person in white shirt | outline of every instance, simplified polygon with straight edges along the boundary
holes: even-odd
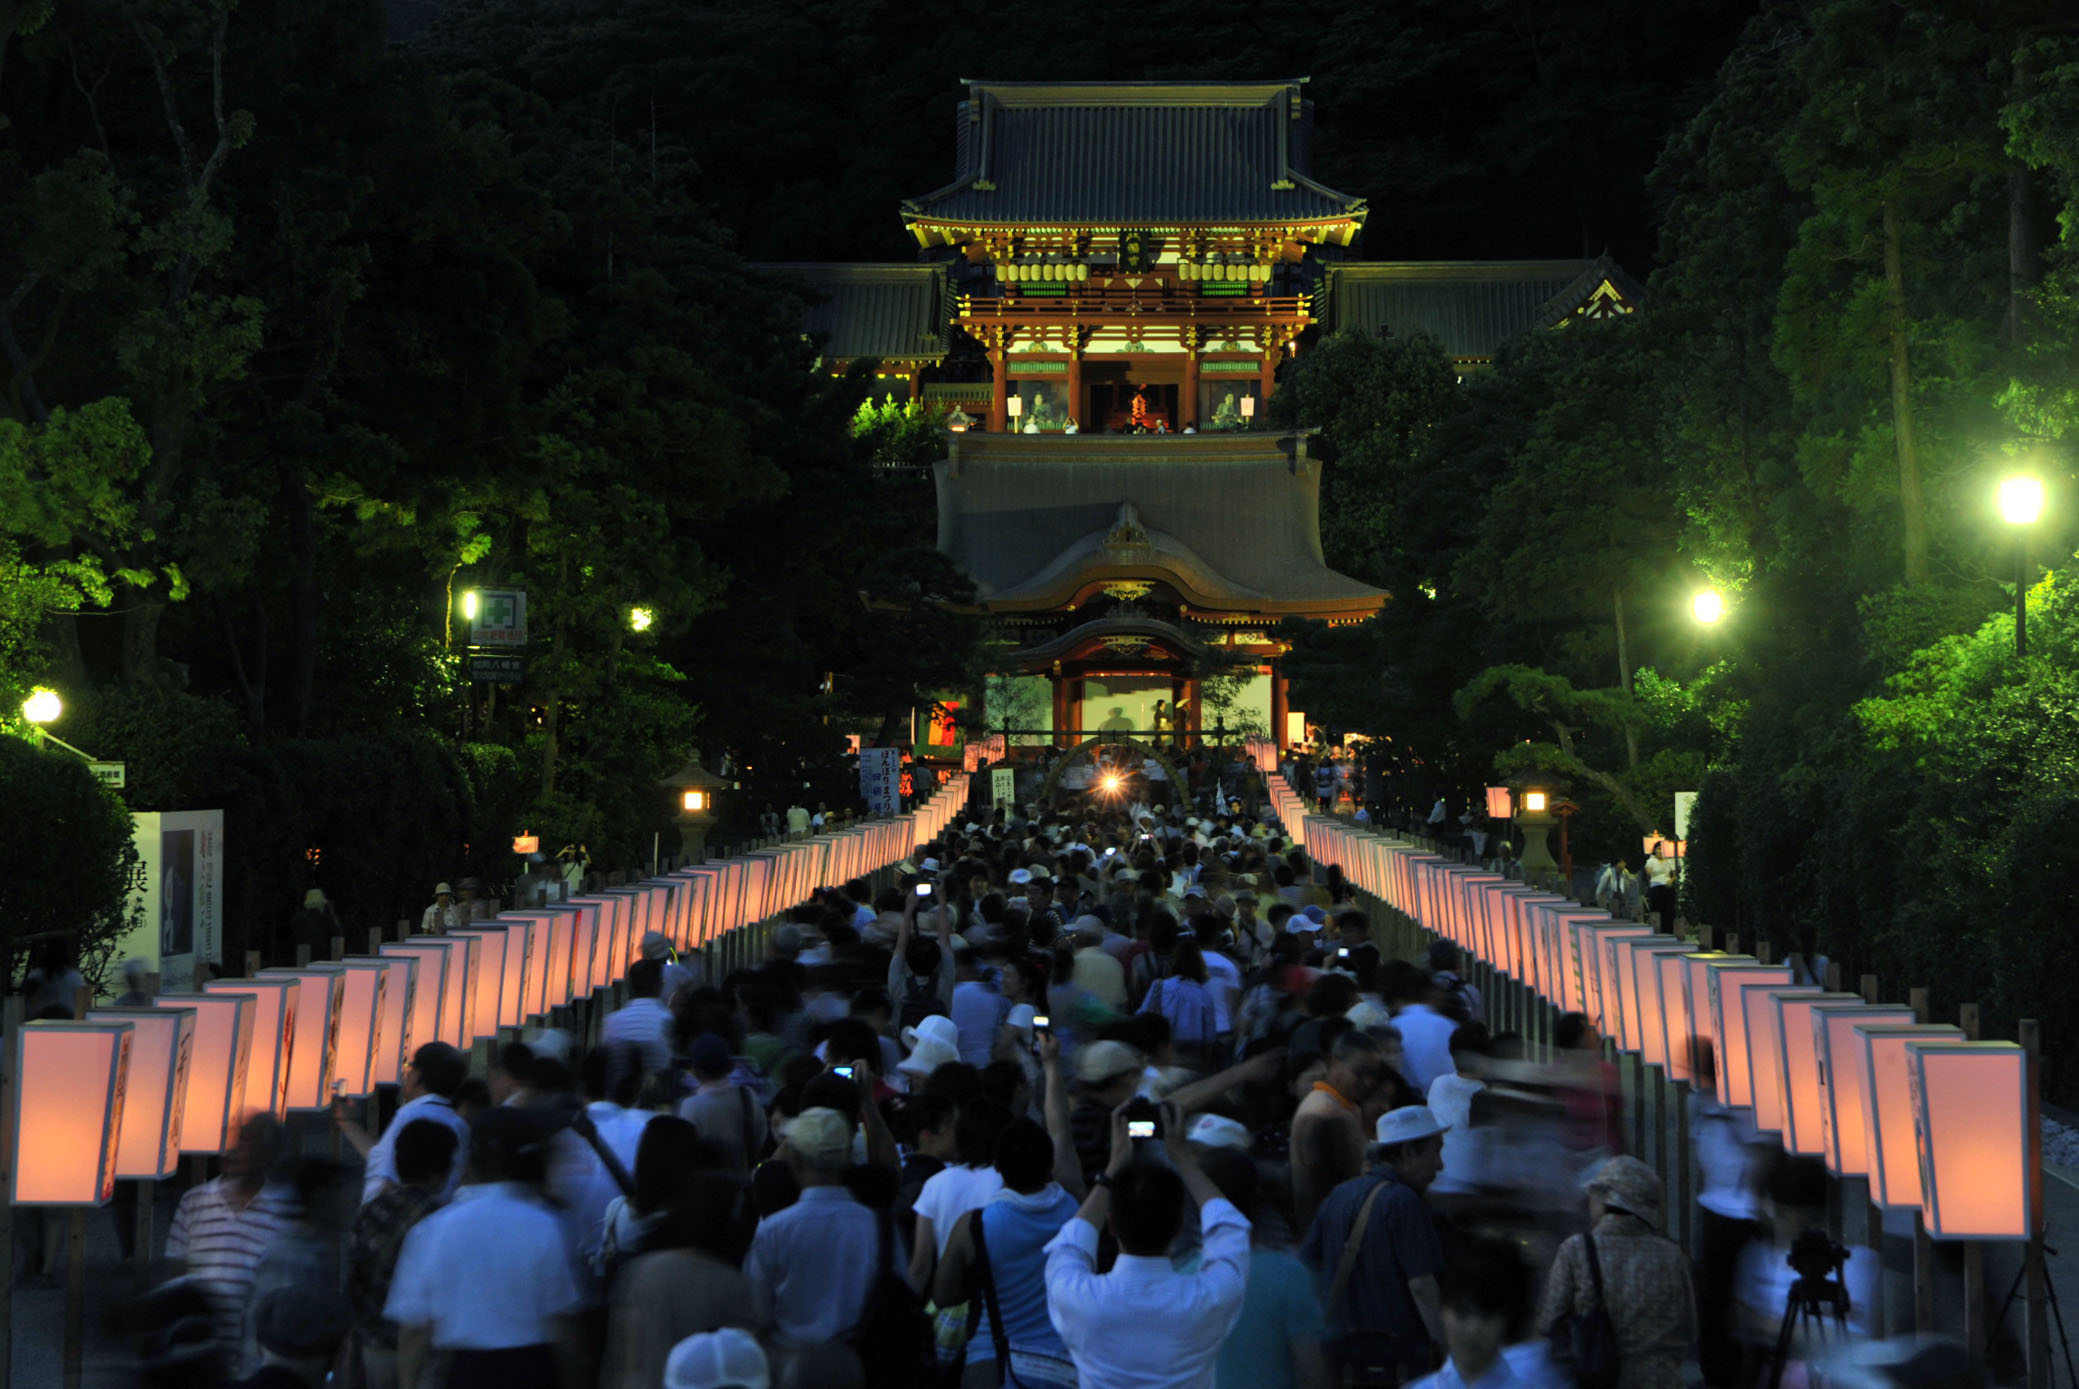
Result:
[[[558,1219],[540,1197],[545,1139],[537,1120],[522,1110],[496,1107],[479,1116],[472,1132],[469,1164],[473,1179],[452,1204],[423,1218],[404,1239],[385,1307],[385,1316],[399,1326],[399,1383],[417,1386],[433,1352],[447,1359],[447,1385],[545,1386],[580,1384],[582,1356],[574,1318],[580,1299]]]
[[[661,999],[663,969],[657,961],[642,957],[629,966],[626,976],[630,999],[627,1005],[606,1017],[601,1034],[603,1046],[625,1045],[635,1048],[640,1056],[644,1076],[661,1074],[671,1068],[674,1018]]]
[[[457,929],[465,923],[466,918],[456,904],[451,886],[444,881],[436,885],[434,902],[427,907],[422,915],[420,934],[443,934],[449,930]]]
[[[1212,1389],[1219,1349],[1241,1315],[1250,1254],[1250,1224],[1201,1171],[1176,1107],[1162,1107],[1160,1140],[1171,1165],[1136,1160],[1136,1141],[1128,1136],[1128,1104],[1112,1111],[1111,1159],[1075,1216],[1046,1247],[1045,1281],[1050,1320],[1068,1348],[1083,1384],[1111,1389],[1170,1386],[1176,1389]],[[1188,1275],[1174,1271],[1167,1254],[1181,1227],[1186,1192],[1197,1205],[1203,1230],[1199,1271]],[[1121,1251],[1110,1273],[1099,1275],[1096,1266],[1099,1226],[1108,1224]]]
[[[445,1043],[434,1042],[419,1046],[405,1072],[401,1089],[403,1102],[380,1137],[372,1141],[359,1125],[348,1122],[335,1106],[335,1122],[346,1139],[363,1154],[366,1162],[361,1200],[364,1204],[397,1178],[394,1154],[395,1140],[409,1122],[420,1119],[435,1121],[456,1132],[459,1150],[467,1149],[471,1125],[458,1114],[451,1098],[469,1076],[468,1060],[459,1050]],[[451,1197],[459,1186],[463,1163],[454,1163],[442,1192],[442,1200]]]
[[[913,1206],[916,1219],[914,1242],[910,1260],[910,1283],[921,1292],[927,1292],[959,1218],[969,1211],[981,1208],[1003,1189],[1003,1178],[994,1165],[996,1141],[1015,1116],[1001,1103],[981,1096],[960,1103],[955,1126],[955,1143],[961,1160],[926,1179]]]
[[[1422,1001],[1409,1002],[1393,1014],[1392,1021],[1402,1039],[1404,1050],[1404,1072],[1419,1093],[1425,1095],[1438,1076],[1454,1072],[1450,1054],[1450,1041],[1459,1024],[1431,1006],[1428,1000],[1430,991],[1427,972],[1417,970],[1410,977],[1410,984],[1420,984],[1413,996]]]

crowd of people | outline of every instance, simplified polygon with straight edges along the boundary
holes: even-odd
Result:
[[[1661,1178],[1625,1152],[1621,1094],[1587,1018],[1561,1018],[1554,1057],[1533,1061],[1520,1037],[1496,1032],[1448,943],[1420,963],[1382,957],[1365,912],[1335,869],[1319,875],[1269,818],[1092,797],[1070,813],[1000,810],[924,846],[877,895],[862,881],[827,890],[773,931],[761,965],[717,978],[652,934],[627,972],[629,998],[587,1047],[552,1029],[502,1047],[486,1077],[441,1043],[417,1048],[389,1122],[372,1136],[347,1104],[335,1116],[345,1161],[291,1152],[271,1118],[252,1118],[218,1178],[183,1197],[166,1248],[178,1274],[136,1312],[145,1383],[172,1386],[639,1389],[889,1386],[1461,1386],[1758,1383],[1782,1306],[1773,1268],[1772,1196],[1794,1217],[1808,1171],[1769,1172],[1753,1135],[1715,1127],[1707,1201],[1747,1194],[1711,1244],[1713,1302],[1700,1325],[1690,1261],[1670,1238]],[[1742,1315],[1737,1289],[1758,1282],[1779,1301]]]

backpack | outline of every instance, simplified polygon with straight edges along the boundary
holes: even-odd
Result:
[[[1594,1296],[1586,1314],[1561,1318],[1552,1328],[1559,1357],[1572,1368],[1575,1384],[1582,1389],[1613,1389],[1620,1379],[1621,1363],[1617,1334],[1606,1304],[1599,1259],[1592,1233],[1582,1235]]]
[[[914,1027],[928,1016],[950,1016],[936,988],[936,976],[921,977],[906,973],[898,1021],[902,1027]]]
[[[861,1360],[868,1389],[905,1389],[932,1383],[938,1374],[933,1321],[926,1313],[924,1301],[910,1286],[905,1271],[893,1267],[894,1238],[891,1213],[884,1209],[875,1211],[879,1235],[877,1261],[859,1321],[847,1340]]]

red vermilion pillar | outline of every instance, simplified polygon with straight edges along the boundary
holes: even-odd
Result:
[[[1198,420],[1200,389],[1200,357],[1196,346],[1186,347],[1184,377],[1176,427],[1180,431],[1187,426],[1199,426],[1203,423]]]
[[[1086,407],[1083,397],[1082,367],[1083,363],[1080,351],[1072,351],[1067,365],[1066,380],[1067,411],[1069,419],[1074,421],[1080,430],[1088,426],[1083,418]]]
[[[1053,709],[1052,726],[1055,731],[1054,744],[1061,748],[1072,746],[1074,740],[1062,731],[1070,727],[1071,715],[1070,678],[1063,675],[1057,670],[1052,677]]]
[[[1264,351],[1262,359],[1259,395],[1261,402],[1268,402],[1275,389],[1275,374],[1280,355],[1280,350],[1274,347]]]
[[[1289,700],[1286,677],[1273,665],[1270,669],[1271,675],[1271,722],[1270,737],[1274,745],[1282,750],[1286,745],[1286,729]]]
[[[992,396],[988,429],[993,433],[1006,432],[1008,420],[1008,397],[1007,360],[1004,348],[1000,345],[991,350],[989,355],[992,367]]]

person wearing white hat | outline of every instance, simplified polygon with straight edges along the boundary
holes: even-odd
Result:
[[[450,929],[458,929],[465,920],[455,904],[452,888],[447,882],[440,882],[435,886],[433,903],[427,907],[422,915],[420,926],[420,934],[443,934]]]
[[[666,1364],[663,1381],[664,1389],[769,1389],[771,1382],[767,1357],[753,1336],[741,1328],[729,1327],[687,1337],[674,1347]]]
[[[1448,1130],[1425,1105],[1392,1109],[1377,1120],[1369,1171],[1336,1187],[1323,1202],[1302,1244],[1301,1256],[1329,1286],[1325,1308],[1330,1328],[1329,1357],[1338,1370],[1388,1370],[1410,1379],[1432,1370],[1443,1342],[1439,1279],[1444,1267],[1444,1253],[1423,1194],[1440,1170],[1442,1135]]]

